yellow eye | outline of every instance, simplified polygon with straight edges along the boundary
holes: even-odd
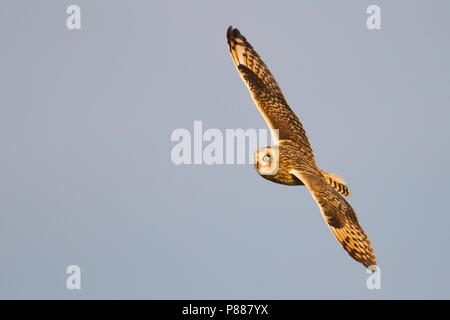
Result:
[[[270,161],[270,157],[267,155],[266,155],[261,159],[265,162],[269,162]]]

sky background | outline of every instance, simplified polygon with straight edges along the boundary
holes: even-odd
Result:
[[[450,299],[449,209],[450,63],[448,1],[167,1],[77,1],[3,1],[0,16],[1,59],[0,69],[0,298],[125,299]],[[333,237],[306,188],[277,185],[259,177],[252,165],[174,165],[169,155],[175,143],[169,140],[174,128],[193,129],[194,120],[202,120],[204,129],[267,128],[230,58],[225,36],[229,24],[239,28],[270,67],[291,106],[304,125],[321,169],[343,175],[352,193],[349,200],[372,242],[381,271],[381,290],[367,290],[365,267],[350,258]],[[66,8],[73,3],[81,6],[81,30],[70,31],[66,27]],[[380,5],[382,30],[369,31],[366,26],[366,8],[372,4]],[[81,266],[81,290],[66,289],[66,267],[73,264]]]

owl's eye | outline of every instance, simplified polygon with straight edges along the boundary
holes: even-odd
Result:
[[[268,155],[264,155],[264,158],[263,156],[262,160],[267,163],[268,162],[269,162],[271,157]]]

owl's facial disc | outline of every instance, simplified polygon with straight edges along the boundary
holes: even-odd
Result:
[[[264,175],[274,175],[277,173],[278,169],[278,162],[276,156],[276,148],[262,148],[256,151],[256,168],[259,174]]]

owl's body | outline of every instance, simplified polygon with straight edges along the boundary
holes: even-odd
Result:
[[[271,131],[276,144],[272,146],[258,149],[255,154],[255,168],[262,177],[273,182],[291,186],[300,185],[305,185],[319,206],[324,217],[334,235],[351,257],[360,262],[374,272],[376,263],[371,243],[367,236],[359,224],[354,210],[342,196],[349,196],[350,192],[341,177],[321,170],[317,166],[313,151],[301,122],[288,105],[280,88],[269,70],[258,54],[238,29],[234,29],[230,26],[227,32],[227,40],[231,55],[241,77],[247,86],[256,105],[263,116]]]

